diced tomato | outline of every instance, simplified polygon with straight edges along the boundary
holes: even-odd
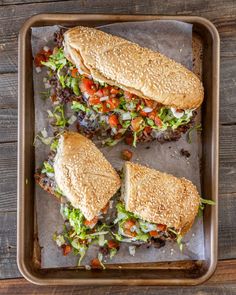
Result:
[[[102,89],[100,89],[94,94],[99,97],[103,97],[104,96],[103,93]]]
[[[125,143],[128,145],[132,145],[133,141],[133,136],[130,134],[126,136],[125,139]]]
[[[126,149],[122,151],[122,158],[127,161],[130,161],[133,155],[134,154],[130,151]]]
[[[77,68],[73,68],[71,72],[71,76],[74,78],[77,78],[79,76],[78,69]]]
[[[93,258],[95,259],[92,259],[90,263],[92,268],[95,269],[101,269],[102,267],[102,266],[99,259],[97,258]]]
[[[102,88],[103,96],[109,96],[110,94],[110,86],[109,86]]]
[[[90,228],[92,228],[96,225],[98,221],[98,217],[96,216],[91,220],[90,221],[86,219],[84,222],[84,225]]]
[[[148,113],[148,117],[153,120],[155,119],[157,111],[156,113],[156,110],[151,111],[153,112]]]
[[[144,131],[148,134],[150,134],[152,130],[153,129],[149,126],[146,126],[144,129]]]
[[[105,207],[101,209],[101,212],[104,214],[106,214],[108,210],[109,206],[109,202],[104,206]]]
[[[153,100],[144,99],[144,101],[147,107],[153,108],[154,102]]]
[[[109,112],[110,111],[110,107],[109,109],[106,103],[107,102],[102,102],[102,107],[101,105],[100,111],[103,113]]]
[[[110,92],[111,94],[115,94],[115,95],[119,93],[119,90],[114,88],[111,88]]]
[[[158,232],[156,231],[150,231],[149,233],[151,237],[158,237]]]
[[[136,132],[140,130],[142,127],[143,122],[144,122],[142,117],[137,117],[133,119],[132,118],[131,125],[131,126],[133,130],[134,131]]]
[[[124,91],[124,97],[128,100],[136,99],[134,98],[137,97],[133,94],[127,91]]]
[[[41,62],[45,62],[48,61],[49,57],[52,53],[52,51],[50,50],[46,51],[42,49],[42,50],[37,53],[34,59],[35,66],[38,67],[42,67],[43,65],[42,66]]]
[[[89,104],[91,105],[95,105],[100,104],[100,98],[96,96],[93,96],[89,97]]]
[[[141,116],[146,117],[148,116],[148,114],[142,110],[142,108],[141,104],[138,104],[136,110],[137,108],[137,110]]]
[[[63,251],[63,255],[65,256],[69,254],[71,252],[72,248],[70,245],[65,245],[62,247]]]
[[[124,225],[123,225],[125,229],[129,229],[135,225],[136,224],[135,220],[129,219],[125,221]]]
[[[119,248],[119,243],[117,241],[113,240],[109,240],[108,243],[108,248],[111,249],[115,249]]]
[[[136,237],[137,235],[137,233],[135,232],[131,232],[131,230],[129,229],[125,229],[124,232],[125,234],[131,237]]]
[[[79,85],[82,92],[86,92],[90,95],[96,94],[95,93],[97,90],[97,88],[94,82],[91,80],[87,78],[83,78],[80,83],[80,85]]]
[[[118,117],[114,114],[113,114],[110,116],[109,117],[108,121],[110,126],[113,127],[117,127],[119,123]]]
[[[157,115],[154,119],[155,124],[160,127],[162,127],[162,121],[161,120]]]
[[[166,231],[167,227],[166,225],[161,224],[157,224],[157,229],[160,231]]]
[[[107,109],[108,107],[111,111],[115,109],[119,106],[120,102],[121,101],[117,98],[109,98],[106,102]]]

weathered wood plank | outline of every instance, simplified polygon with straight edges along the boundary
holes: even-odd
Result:
[[[156,294],[165,295],[174,294],[178,295],[185,294],[191,294],[195,295],[200,294],[214,294],[218,295],[231,294],[235,294],[236,290],[236,274],[235,270],[236,266],[236,260],[228,260],[224,261],[220,261],[218,264],[217,270],[210,280],[203,285],[194,287],[158,287],[153,286],[149,287],[127,286],[89,286],[42,286],[32,285],[23,278],[19,279],[1,280],[0,289],[1,294],[25,294],[23,295],[32,294],[76,294],[80,295],[95,294],[100,295],[104,294],[108,295],[111,294],[134,295],[148,294],[152,295]]]
[[[14,73],[2,74],[0,76],[0,110],[1,108],[8,109],[13,109],[17,108],[17,95],[18,97],[17,90],[17,84],[18,86],[17,79],[17,75],[18,74]]]
[[[16,141],[17,139],[17,110],[15,109],[0,109],[0,143],[3,142]]]
[[[220,124],[236,123],[236,101],[235,97],[236,89],[236,66],[235,68],[236,61],[236,57],[231,57],[233,58],[222,58],[221,60],[220,85]],[[235,53],[236,51],[236,45],[235,47]]]
[[[220,194],[236,192],[236,142],[236,125],[232,125],[234,126],[221,126],[220,129],[220,155],[219,188]]]
[[[0,279],[6,278],[19,277],[21,276],[18,270],[16,263],[16,212],[14,211],[12,212],[0,212],[0,225],[1,223],[0,230]]]
[[[4,210],[10,210],[8,211],[16,210],[16,187],[17,171],[16,173],[17,167],[17,159],[16,161],[17,153],[17,147],[16,143],[3,143],[5,144],[0,144],[0,212]],[[0,233],[0,237],[1,239],[1,235]]]

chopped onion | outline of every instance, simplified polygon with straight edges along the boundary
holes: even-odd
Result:
[[[73,115],[69,118],[68,123],[68,124],[72,125],[76,120],[78,118],[74,115]]]
[[[51,85],[47,82],[44,83],[45,89],[47,89],[51,88]]]
[[[110,200],[109,203],[109,208],[112,209],[114,201],[112,200]]]
[[[44,46],[43,49],[46,53],[47,52],[51,49],[47,46]]]
[[[99,246],[102,247],[103,247],[105,243],[105,239],[103,234],[101,235],[99,235],[98,242]]]
[[[124,113],[121,115],[121,117],[123,121],[128,120],[132,119],[131,118],[131,114],[128,112]]]
[[[153,111],[153,109],[149,107],[145,107],[145,109],[144,107],[142,111],[146,112],[144,113],[149,113]]]
[[[180,118],[184,115],[184,111],[182,112],[175,111],[177,110],[175,108],[171,108],[171,110],[174,116],[175,117],[179,119]]]
[[[91,266],[89,265],[85,265],[85,269],[87,270],[91,270]]]
[[[40,73],[41,71],[41,67],[37,67],[35,68],[37,73]]]
[[[86,92],[83,92],[82,95],[87,99],[88,99],[90,95]]]
[[[135,256],[136,248],[136,246],[129,246],[129,252],[131,256]]]
[[[109,96],[104,96],[100,98],[100,101],[105,101],[109,99]]]
[[[84,70],[83,72],[79,67],[77,68],[80,75],[81,75],[85,74]]]
[[[48,133],[46,129],[44,128],[41,132],[42,136],[45,138],[49,137],[48,136]]]
[[[152,128],[151,135],[153,138],[158,138],[161,134],[161,132],[157,130],[153,129]]]
[[[117,134],[117,129],[113,127],[111,129],[113,133],[113,134]]]

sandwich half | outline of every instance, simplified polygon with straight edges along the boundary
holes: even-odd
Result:
[[[58,45],[50,56],[46,53],[42,56],[47,60],[40,63],[51,69],[45,82],[47,89],[50,88],[50,96],[53,103],[58,102],[64,104],[69,103],[76,114],[79,131],[92,135],[96,133],[103,134],[105,144],[113,145],[123,139],[129,144],[136,146],[136,142],[155,140],[162,141],[176,140],[193,125],[197,108],[202,104],[204,93],[202,83],[196,75],[177,62],[161,54],[119,37],[111,35],[96,29],[79,26],[68,30],[63,35],[57,34]]]
[[[67,198],[73,207],[80,210],[83,214],[85,218],[89,221],[96,217],[99,213],[106,205],[110,199],[117,191],[120,187],[120,179],[118,174],[91,140],[90,140],[78,133],[72,132],[66,132],[61,135],[58,144],[57,151],[54,157],[50,157],[49,161],[44,162],[44,168],[41,172],[36,174],[36,181],[45,189],[55,195],[61,195]]]
[[[121,198],[122,202],[118,203],[117,207],[118,211],[116,222],[119,228],[118,233],[119,240],[147,242],[157,239],[159,243],[169,239],[173,240],[183,236],[191,227],[197,214],[200,203],[200,198],[196,186],[190,181],[184,178],[178,178],[138,164],[126,162],[123,169],[124,177],[121,193]]]

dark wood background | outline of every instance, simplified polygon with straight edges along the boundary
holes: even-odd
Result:
[[[16,0],[0,0],[0,279],[0,294],[107,294],[190,294],[236,294],[236,149],[236,0],[167,0],[163,1],[139,0],[92,0],[70,1],[28,0],[24,1]],[[220,191],[219,218],[219,261],[216,273],[206,284],[196,287],[181,287],[175,288],[161,287],[81,287],[77,286],[69,287],[44,287],[34,286],[25,281],[17,269],[16,260],[16,200],[17,132],[17,45],[18,31],[26,19],[35,14],[53,12],[132,14],[187,15],[195,15],[204,17],[210,20],[216,25],[221,37],[221,75],[220,98],[220,178],[219,187]]]

